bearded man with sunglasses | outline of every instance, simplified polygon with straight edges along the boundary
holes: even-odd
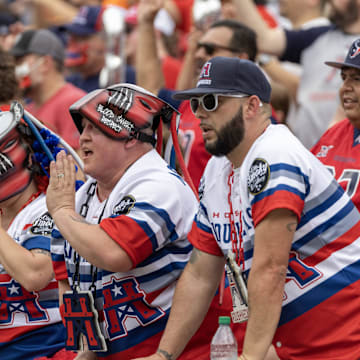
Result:
[[[258,66],[250,61],[216,56],[204,65],[196,88],[176,93],[175,98],[189,99],[196,116],[200,119],[206,148],[213,156],[208,163],[201,181],[200,204],[189,238],[195,248],[177,286],[169,319],[159,347],[160,351],[147,359],[176,359],[205,314],[210,300],[217,286],[227,258],[232,267],[235,259],[237,290],[242,303],[235,314],[245,320],[248,313],[245,339],[238,338],[239,346],[244,340],[241,360],[279,359],[290,360],[337,359],[356,360],[360,358],[360,337],[358,301],[360,280],[359,246],[360,214],[350,199],[330,173],[300,142],[285,125],[272,125],[269,118],[271,112],[270,101],[271,87]],[[224,252],[226,240],[225,229],[231,232],[232,248]],[[268,352],[275,347],[277,355]]]

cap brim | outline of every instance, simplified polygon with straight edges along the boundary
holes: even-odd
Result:
[[[325,64],[332,67],[340,69],[346,67],[354,68],[359,69],[360,69],[360,65],[350,64],[352,63],[340,62],[336,62],[326,61]]]
[[[72,34],[80,36],[85,36],[95,34],[96,32],[97,31],[92,28],[84,27],[77,24],[70,24],[62,27],[62,30],[64,30]]]
[[[200,88],[195,88],[187,90],[177,92],[172,95],[172,98],[176,100],[186,100],[191,98],[192,97],[199,97],[206,94],[224,94],[239,93],[239,90],[233,90],[216,88],[212,88],[198,87]]]
[[[29,53],[26,50],[14,47],[15,48],[10,49],[9,52],[12,56],[17,57],[21,57],[26,55]]]

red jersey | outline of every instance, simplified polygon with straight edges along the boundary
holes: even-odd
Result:
[[[36,107],[34,103],[31,103],[25,108],[31,113],[53,131],[60,136],[71,146],[75,149],[79,149],[79,133],[72,119],[68,110],[70,106],[79,99],[87,94],[82,90],[69,83],[67,83],[59,89],[53,96],[40,107]]]
[[[188,101],[183,101],[178,109],[182,114],[179,127],[179,132],[184,155],[184,159],[195,187],[198,188],[203,171],[211,155],[206,151],[200,127],[200,120],[196,118],[192,112]]]
[[[344,119],[326,131],[315,146],[311,150],[314,155],[326,166],[350,197],[357,208],[360,209],[360,190],[359,186],[360,174],[360,130],[355,128],[348,119]]]

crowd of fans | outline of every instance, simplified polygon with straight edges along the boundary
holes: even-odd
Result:
[[[139,96],[154,96],[162,107],[181,114],[178,132],[182,153],[193,184],[201,189],[201,177],[211,155],[206,151],[198,119],[188,100],[176,100],[175,92],[195,87],[204,65],[215,56],[244,59],[258,64],[272,88],[270,103],[271,123],[284,125],[327,166],[359,209],[358,160],[350,161],[347,157],[358,158],[360,111],[355,107],[360,100],[357,91],[360,63],[353,59],[360,50],[360,6],[356,0],[339,1],[317,0],[53,0],[0,0],[0,104],[5,106],[1,111],[8,111],[10,102],[16,100],[28,111],[80,153],[80,138],[97,136],[92,121],[75,124],[68,108],[82,99],[97,89],[109,89],[109,100],[113,97],[111,90],[121,94],[129,89]],[[202,326],[183,353],[182,359],[209,357],[207,346],[217,326],[216,317],[232,311],[230,292],[219,289]],[[28,267],[38,276],[38,265],[47,266],[42,285],[43,292],[58,281],[61,294],[70,289],[68,282],[62,289],[63,277],[49,273],[50,234],[42,233],[43,239],[40,247],[36,242],[24,252],[23,259],[34,258]],[[53,352],[33,350],[28,360],[56,354],[61,359],[97,359],[90,350],[75,355],[57,344],[63,335],[59,315],[50,319],[57,332]],[[115,265],[95,274],[114,281],[111,274],[131,271],[139,277],[137,265],[144,276],[158,276],[140,266],[155,261],[149,249],[149,258],[123,255],[126,266],[119,271]],[[19,214],[29,197],[40,185],[26,178],[16,203],[5,202],[17,192],[13,189],[0,200],[0,207]],[[181,261],[176,259],[180,250],[171,250],[172,246],[182,248],[195,211],[195,205],[183,217],[188,216],[186,228],[182,229],[181,218],[173,222],[183,230],[179,244],[169,242],[164,234],[164,248],[175,253],[173,263],[188,262],[190,252],[182,250]],[[93,263],[105,268],[107,259],[92,262],[90,258],[76,261],[77,242],[69,242],[65,256],[72,270],[83,261],[93,274]],[[62,180],[64,169],[52,169],[49,197],[56,203],[66,201],[56,197],[55,177]],[[99,189],[106,188],[108,165],[104,162],[101,167],[103,173],[90,169]],[[124,159],[133,159],[127,166],[138,162],[138,154],[148,152],[149,144],[141,144],[137,154],[124,147]],[[7,270],[13,266],[2,263],[6,272],[31,292],[40,286],[28,286],[22,276]],[[11,357],[3,339],[0,343],[0,357],[7,360],[16,359],[16,353]],[[54,219],[62,224],[63,236],[82,221],[62,223],[57,214]],[[40,188],[37,212],[46,211],[44,189]],[[234,325],[233,330],[238,337],[244,336],[244,325]],[[116,349],[105,358],[112,360],[123,344],[117,338]],[[12,220],[4,215],[1,226],[6,230],[11,226]],[[156,352],[156,344],[149,351],[139,352],[140,357]],[[136,353],[128,349],[123,358],[136,358]],[[58,158],[65,167],[71,167],[62,153]],[[82,202],[89,201],[89,192],[81,192]],[[25,143],[30,140],[21,133],[18,141]],[[117,83],[127,83],[125,87],[109,88]],[[277,359],[271,348],[267,359]],[[0,244],[0,262],[6,261]],[[45,336],[40,327],[37,332],[39,340]],[[57,210],[54,204],[49,211],[53,216]],[[158,343],[160,336],[146,339]],[[97,215],[99,229],[103,213]],[[187,195],[194,204],[195,200],[188,190]],[[352,144],[339,143],[339,137]],[[169,271],[176,278],[178,269]],[[114,229],[109,225],[109,231],[109,240]],[[170,136],[164,127],[164,139]],[[23,156],[31,162],[28,151]],[[151,124],[154,132],[159,124]],[[115,203],[126,198],[111,199]],[[161,354],[162,358],[169,359],[167,354]],[[15,228],[10,236],[16,237]],[[162,163],[159,168],[167,172]],[[83,231],[91,233],[92,227]],[[165,306],[170,309],[169,300]]]

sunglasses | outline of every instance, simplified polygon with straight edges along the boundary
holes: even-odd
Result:
[[[232,52],[239,52],[239,50],[234,48],[229,47],[216,44],[208,43],[202,43],[200,41],[197,45],[197,50],[203,47],[206,53],[206,54],[210,56],[214,54],[214,52],[218,49],[226,50]]]
[[[240,98],[249,97],[249,95],[245,94],[206,94],[200,97],[194,97],[190,98],[190,106],[193,113],[195,114],[198,109],[200,104],[201,104],[204,110],[209,112],[214,111],[217,109],[218,105],[218,97],[220,96],[227,97]]]

